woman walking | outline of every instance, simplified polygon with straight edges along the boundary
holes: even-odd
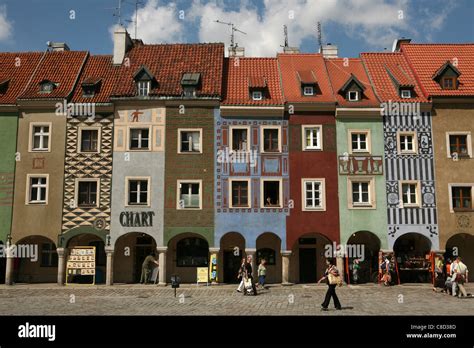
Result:
[[[236,288],[237,292],[242,292],[242,291],[244,287],[244,283],[246,272],[246,259],[244,256],[241,261],[241,263],[237,277],[239,281],[239,285],[237,289]]]
[[[335,290],[337,285],[340,284],[341,280],[338,269],[336,268],[335,263],[333,259],[327,259],[326,261],[327,267],[324,276],[320,279],[318,283],[325,280],[328,286],[328,289],[326,293],[324,302],[321,304],[321,308],[323,311],[327,311],[332,296],[336,310],[342,310],[341,305],[338,298]]]
[[[266,260],[262,258],[258,267],[258,284],[263,288],[265,288],[266,268],[265,265],[266,264]]]

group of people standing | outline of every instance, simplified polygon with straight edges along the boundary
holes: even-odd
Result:
[[[237,289],[238,292],[247,291],[246,284],[251,284],[252,293],[255,297],[257,294],[257,286],[263,289],[265,288],[266,270],[266,259],[261,259],[257,270],[258,276],[258,284],[255,284],[253,276],[252,261],[252,257],[248,256],[247,258],[243,257],[241,263],[237,277],[239,280],[239,285]]]
[[[437,292],[437,288],[442,288],[441,292],[444,292],[453,296],[463,297],[461,296],[467,297],[468,295],[464,286],[467,281],[468,277],[468,269],[466,265],[462,262],[462,258],[458,256],[454,259],[453,263],[448,257],[446,264],[446,269],[444,269],[443,258],[437,258],[435,262],[435,286],[433,290]]]

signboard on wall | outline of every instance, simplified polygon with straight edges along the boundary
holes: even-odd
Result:
[[[217,263],[217,255],[216,253],[212,253],[210,256],[209,268],[210,280],[212,282],[218,282]]]
[[[207,267],[198,267],[197,270],[197,283],[208,283],[209,279],[209,272]]]
[[[86,285],[95,285],[95,278],[96,262],[95,260],[96,250],[95,246],[79,246],[71,249],[67,259],[66,268],[66,284],[73,283],[76,279],[80,278],[84,278],[86,276],[92,277],[92,283],[86,283]]]

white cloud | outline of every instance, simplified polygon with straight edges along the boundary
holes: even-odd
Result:
[[[221,42],[230,43],[230,27],[215,23],[216,19],[233,23],[248,35],[236,33],[236,42],[241,46],[245,47],[247,56],[274,56],[283,43],[283,24],[288,25],[290,46],[301,46],[303,40],[313,40],[316,51],[316,23],[321,20],[323,31],[323,41],[337,43],[328,33],[327,27],[337,27],[339,31],[350,37],[364,41],[371,47],[378,50],[391,47],[393,40],[404,34],[413,37],[429,37],[430,33],[442,26],[448,13],[446,8],[441,9],[435,14],[430,12],[429,25],[425,25],[407,0],[263,0],[263,8],[258,8],[252,0],[237,0],[232,3],[241,5],[238,9],[231,9],[224,0],[194,0],[188,8],[182,8],[173,3],[166,4],[159,0],[148,0],[145,6],[138,11],[138,35],[145,43],[182,42],[188,38],[188,30],[195,30],[200,42]],[[179,18],[181,8],[185,11],[183,20]],[[128,31],[133,35],[133,24],[129,24]]]
[[[4,6],[0,6],[0,41],[4,41],[10,38],[12,34],[13,29],[13,25],[12,22],[7,19],[7,14],[6,5],[2,5]]]

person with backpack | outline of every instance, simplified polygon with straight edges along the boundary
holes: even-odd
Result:
[[[328,286],[328,289],[326,293],[324,301],[321,305],[321,310],[327,311],[331,298],[333,298],[336,310],[341,310],[342,308],[339,300],[336,293],[336,286],[342,285],[342,279],[333,259],[327,259],[326,261],[327,267],[323,277],[317,282],[319,283],[324,280],[325,280]]]

